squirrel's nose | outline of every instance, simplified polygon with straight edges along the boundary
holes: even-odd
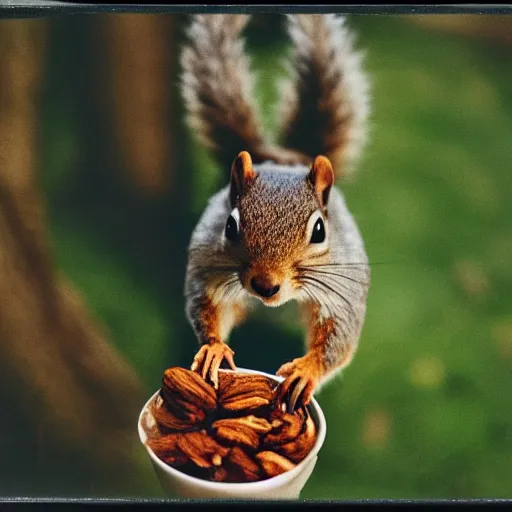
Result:
[[[265,281],[254,277],[250,282],[252,287],[254,291],[263,297],[268,298],[272,297],[279,291],[280,287],[279,285],[272,285]]]

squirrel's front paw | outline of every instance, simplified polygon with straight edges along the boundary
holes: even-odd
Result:
[[[281,401],[288,398],[288,412],[292,413],[299,402],[306,406],[311,401],[314,392],[322,376],[322,369],[316,357],[309,355],[303,356],[281,366],[276,375],[286,377],[279,387],[278,396],[278,400]]]
[[[202,346],[194,358],[191,368],[191,370],[200,372],[204,380],[208,375],[216,390],[218,387],[218,371],[224,359],[225,359],[233,370],[237,370],[233,359],[234,351],[229,348],[226,344],[220,341],[214,341],[209,344],[206,344]]]

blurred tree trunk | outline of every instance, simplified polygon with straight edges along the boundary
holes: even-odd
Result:
[[[169,91],[174,73],[172,44],[173,16],[160,14],[123,14],[104,17],[101,27],[104,46],[108,53],[107,81],[110,94],[108,104],[113,109],[114,129],[116,136],[116,148],[122,168],[132,183],[148,195],[164,195],[170,185],[171,169],[174,153],[171,121],[173,114],[171,110],[172,103]]]
[[[138,381],[131,369],[114,350],[70,284],[54,267],[44,230],[44,210],[37,180],[38,164],[38,105],[43,75],[46,20],[0,20],[0,396],[2,408],[0,430],[0,470],[11,472],[12,481],[34,478],[39,479],[39,492],[62,495],[65,491],[61,482],[73,474],[82,481],[69,490],[74,494],[85,492],[104,480],[112,492],[135,492],[137,470],[133,461],[133,448],[139,448],[135,430],[138,411],[143,404]],[[36,432],[37,442],[22,436],[31,434],[31,427]],[[8,485],[10,480],[0,473],[0,486]],[[60,468],[54,457],[64,453]],[[5,487],[0,494],[12,493]],[[25,481],[25,490],[31,486]]]

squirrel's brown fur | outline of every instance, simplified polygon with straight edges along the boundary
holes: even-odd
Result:
[[[346,174],[352,167],[365,144],[369,106],[368,81],[361,67],[362,54],[353,50],[353,36],[345,25],[345,18],[333,14],[323,15],[287,15],[288,32],[293,43],[292,56],[285,63],[290,76],[281,83],[280,105],[277,109],[283,147],[270,146],[265,136],[261,119],[255,103],[254,82],[241,34],[250,19],[249,15],[218,14],[214,15],[196,15],[188,29],[189,43],[180,55],[183,69],[181,88],[186,105],[188,124],[223,167],[229,167],[235,155],[244,149],[250,153],[255,164],[268,160],[284,164],[310,164],[316,155],[323,154],[331,160],[335,173],[339,176]]]
[[[243,149],[249,150],[255,163],[271,159],[276,162],[289,163],[305,163],[309,159],[299,152],[269,146],[264,136],[262,123],[254,99],[254,81],[250,69],[250,61],[244,50],[243,40],[239,37],[251,17],[247,15],[218,14],[216,15],[196,15],[188,29],[189,45],[184,48],[181,55],[181,62],[183,70],[181,85],[182,94],[186,104],[188,123],[200,139],[212,152],[222,167],[229,167],[235,155]]]
[[[199,15],[194,17],[189,31],[190,41],[183,51],[184,72],[182,86],[191,126],[222,162],[232,161],[230,183],[211,198],[195,229],[190,243],[185,288],[187,315],[202,347],[192,366],[216,382],[218,369],[224,358],[232,365],[233,352],[225,343],[232,328],[240,322],[258,299],[268,306],[276,307],[290,300],[297,300],[302,306],[307,328],[307,354],[281,366],[278,373],[286,378],[281,388],[292,410],[299,398],[306,404],[316,389],[332,375],[349,363],[357,346],[364,320],[370,273],[362,238],[339,190],[333,186],[335,175],[343,174],[364,143],[364,121],[367,115],[366,84],[347,28],[333,15],[297,15],[289,17],[290,33],[295,44],[299,73],[290,84],[292,93],[287,97],[284,136],[292,150],[267,146],[252,101],[254,95],[246,57],[239,37],[248,16],[220,15]]]
[[[337,174],[342,175],[352,168],[366,141],[367,119],[369,112],[369,84],[361,65],[362,54],[354,51],[352,34],[345,25],[345,18],[333,14],[319,15],[298,14],[288,16],[288,30],[293,42],[293,56],[287,67],[292,78],[282,83],[280,115],[283,143],[288,148],[298,150],[312,157],[322,154],[329,158]]]

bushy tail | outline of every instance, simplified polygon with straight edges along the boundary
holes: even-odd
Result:
[[[181,89],[186,106],[188,123],[203,143],[213,151],[214,156],[222,166],[229,168],[236,155],[243,150],[249,151],[255,163],[268,160],[286,164],[300,163],[308,164],[318,155],[322,154],[330,158],[338,175],[343,174],[359,153],[365,141],[365,131],[368,108],[367,80],[361,68],[361,56],[352,49],[352,36],[344,24],[344,18],[333,15],[288,15],[288,26],[295,54],[289,63],[292,74],[283,89],[281,108],[283,147],[269,146],[265,139],[262,123],[255,103],[254,82],[241,34],[249,21],[250,15],[202,14],[194,16],[188,30],[188,43],[182,51],[181,60],[183,70]]]
[[[327,156],[331,161],[338,177],[351,169],[366,142],[366,132],[369,109],[369,84],[362,67],[362,55],[353,49],[353,36],[345,24],[345,18],[334,14],[316,15],[288,15],[288,30],[293,43],[293,58],[287,63],[292,76],[283,86],[280,114],[282,142],[285,147],[299,150],[312,158],[320,154]]]
[[[250,67],[250,61],[244,50],[244,40],[239,36],[249,21],[250,15],[202,14],[194,16],[187,32],[189,40],[181,55],[182,73],[181,90],[186,106],[188,123],[203,143],[212,150],[214,156],[222,166],[229,168],[236,155],[243,150],[249,151],[255,163],[269,159],[285,161],[304,160],[303,156],[268,146],[264,136],[262,123],[255,103],[254,82]]]

